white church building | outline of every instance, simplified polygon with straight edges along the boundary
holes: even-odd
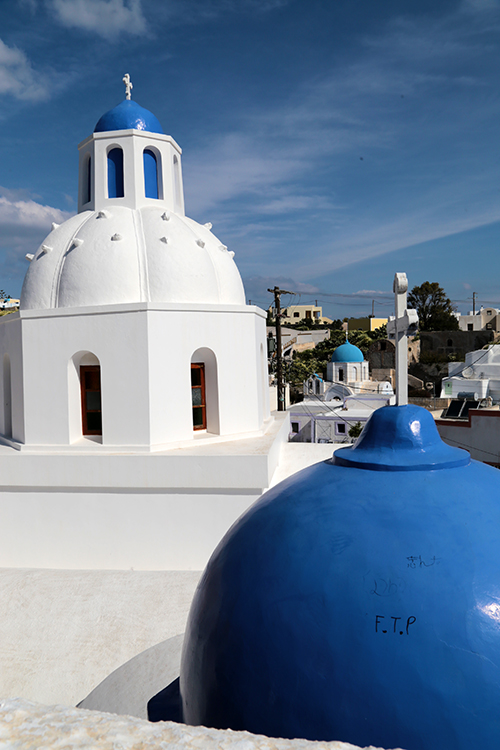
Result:
[[[164,135],[156,118],[133,101],[127,99],[100,119],[93,134],[80,144],[79,212],[63,224],[55,226],[30,260],[23,287],[19,312],[3,317],[0,323],[0,354],[2,358],[2,385],[0,478],[16,491],[15,514],[24,518],[21,540],[3,523],[0,565],[86,567],[116,567],[201,569],[224,529],[269,485],[277,460],[273,446],[280,443],[280,425],[269,413],[265,312],[247,304],[241,279],[232,254],[210,230],[185,216],[182,186],[181,150],[172,137]],[[250,441],[263,439],[268,447],[255,456]],[[145,513],[154,520],[148,536],[145,532]],[[143,544],[128,537],[143,528]],[[11,497],[3,487],[0,504],[11,503]],[[162,527],[161,541],[154,543],[154,530]],[[238,442],[237,455],[231,456],[231,444]],[[246,362],[234,378],[236,362]],[[61,529],[68,549],[62,552]],[[78,511],[68,506],[78,498]]]
[[[211,224],[200,225],[185,215],[180,146],[164,132],[155,116],[131,100],[127,75],[127,98],[99,119],[93,133],[80,143],[78,214],[55,226],[29,260],[19,310],[0,319],[0,589],[2,648],[0,655],[0,693],[47,702],[77,703],[116,668],[139,653],[182,633],[194,587],[212,551],[232,522],[277,479],[331,454],[315,452],[300,460],[287,458],[289,426],[289,413],[270,414],[266,338],[266,312],[246,303],[243,285],[231,251],[211,232]],[[148,688],[151,697],[171,676],[163,674]],[[145,615],[137,626],[137,610]],[[109,703],[93,706],[111,710]]]

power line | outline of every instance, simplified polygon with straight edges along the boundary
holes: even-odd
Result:
[[[277,370],[276,374],[277,378],[277,411],[285,411],[286,407],[285,402],[285,387],[283,375],[283,359],[281,333],[281,295],[286,294],[294,294],[294,292],[283,290],[276,286],[272,289],[268,289],[268,292],[274,294],[275,308],[276,332],[276,339],[277,349],[276,354]]]
[[[464,444],[462,441],[456,441],[451,438],[447,437],[442,439],[446,442],[451,442],[459,447],[471,450],[477,450],[488,455],[493,456],[498,459],[500,458],[500,454],[491,452],[484,449]]]

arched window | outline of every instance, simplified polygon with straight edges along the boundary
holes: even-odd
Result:
[[[148,198],[159,199],[158,180],[158,167],[156,154],[150,149],[145,149],[143,153],[144,172],[145,192],[145,197]]]
[[[91,201],[91,158],[89,154],[85,162],[83,180],[83,190],[82,203],[85,204]]]
[[[83,435],[102,435],[101,389],[100,374],[100,365],[80,365],[80,372],[81,397],[82,409],[82,431]]]
[[[124,181],[123,158],[123,152],[121,148],[115,147],[108,152],[107,162],[108,166],[108,198],[119,198],[124,197]]]
[[[205,379],[205,368],[204,363],[191,363],[191,383],[192,399],[193,421],[193,430],[206,429],[206,402]]]
[[[12,399],[11,376],[11,364],[9,355],[5,352],[3,359],[3,392],[4,414],[4,435],[7,437],[12,437]]]
[[[180,166],[178,158],[175,154],[173,157],[174,177],[174,199],[175,209],[177,212],[180,211],[181,205],[181,189]]]
[[[339,368],[338,373],[338,379],[341,383],[342,382],[344,381],[344,372],[343,368]]]
[[[191,399],[193,426],[194,431],[206,429],[209,433],[219,434],[220,430],[219,419],[219,402],[218,387],[217,360],[213,351],[204,347],[195,351],[191,358]]]

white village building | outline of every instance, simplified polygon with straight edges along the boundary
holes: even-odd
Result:
[[[80,144],[78,214],[51,231],[30,260],[22,292],[20,310],[0,319],[0,569],[1,634],[0,693],[47,702],[77,703],[114,670],[143,651],[149,660],[177,669],[179,643],[194,587],[209,557],[226,530],[273,481],[329,454],[287,459],[288,413],[270,415],[268,385],[265,311],[245,303],[244,289],[231,251],[212,233],[210,224],[201,225],[185,216],[180,147],[161,127],[155,116],[128,98],[98,120],[93,133]],[[145,700],[173,679],[169,671],[143,678],[149,694],[119,702],[119,711],[145,715]],[[135,677],[127,680],[128,692],[141,684],[135,660]],[[109,710],[118,704],[107,701],[93,706]]]
[[[441,397],[457,398],[463,395],[473,398],[479,402],[490,397],[493,403],[500,403],[500,347],[495,344],[484,349],[466,353],[465,362],[455,362],[448,365],[448,377],[443,379]]]
[[[335,349],[327,366],[327,380],[314,373],[303,383],[304,400],[289,407],[290,417],[290,438],[291,442],[332,443],[350,442],[349,431],[355,424],[363,426],[376,409],[395,402],[393,387],[389,381],[375,381],[370,379],[369,364],[364,358],[362,351],[347,340]]]

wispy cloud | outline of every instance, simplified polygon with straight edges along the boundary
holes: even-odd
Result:
[[[34,247],[32,243],[38,243],[50,232],[51,222],[61,223],[71,216],[72,212],[63,211],[53,207],[41,204],[27,197],[20,198],[13,192],[0,187],[0,245],[6,246],[12,244]]]
[[[222,16],[227,16],[231,14],[263,14],[271,12],[288,5],[291,0],[166,0],[161,4],[154,0],[145,0],[145,5],[152,15],[166,19],[178,25],[186,25],[197,24],[209,21],[213,21]]]
[[[272,288],[276,285],[283,290],[295,293],[296,295],[307,294],[315,294],[319,293],[319,288],[313,285],[297,281],[291,277],[283,276],[260,276],[257,275],[244,278],[244,283],[247,299],[259,300],[263,305],[267,299],[269,305],[273,302],[273,298],[268,289]],[[283,297],[283,304],[290,304],[290,299],[295,299],[292,297]]]
[[[493,46],[486,49],[482,41],[489,23],[467,24],[458,11],[448,18],[393,19],[380,35],[360,39],[360,53],[311,80],[301,82],[293,94],[270,107],[242,115],[231,132],[213,136],[208,149],[206,143],[186,157],[188,207],[196,212],[214,211],[225,217],[226,227],[235,238],[243,235],[236,224],[254,217],[245,230],[269,251],[253,250],[253,256],[266,261],[268,272],[279,268],[283,252],[271,252],[278,244],[276,223],[264,224],[271,215],[280,216],[282,250],[288,244],[296,250],[287,252],[288,267],[296,278],[311,279],[326,271],[497,221],[500,217],[496,191],[498,164],[481,151],[480,140],[473,134],[499,110],[497,100],[490,95],[492,82],[484,71],[494,70],[497,59]],[[300,221],[309,225],[309,236],[295,232]],[[480,70],[474,66],[480,50],[487,67]]]
[[[57,21],[66,27],[79,29],[96,34],[105,38],[112,39],[125,34],[140,36],[146,34],[147,26],[140,0],[47,0],[47,6],[53,13]]]
[[[26,263],[25,254],[34,253],[38,245],[50,231],[52,222],[61,223],[70,217],[73,212],[68,212],[39,203],[31,198],[23,191],[13,191],[0,187],[0,272],[4,280],[3,285],[7,286],[14,280],[22,279],[26,270]]]
[[[30,61],[25,53],[20,49],[14,46],[9,46],[0,39],[0,95],[4,94],[10,95],[20,100],[37,101],[48,97],[49,90],[49,81],[35,72]]]
[[[462,0],[461,6],[463,10],[469,11],[480,12],[495,10],[500,10],[500,4],[499,0]]]
[[[388,293],[387,291],[371,290],[360,290],[356,292],[355,292],[350,296],[359,295],[369,295],[367,296],[376,295],[387,295]]]
[[[18,0],[18,2],[21,7],[26,9],[32,13],[33,13],[37,10],[38,4],[38,0]]]

